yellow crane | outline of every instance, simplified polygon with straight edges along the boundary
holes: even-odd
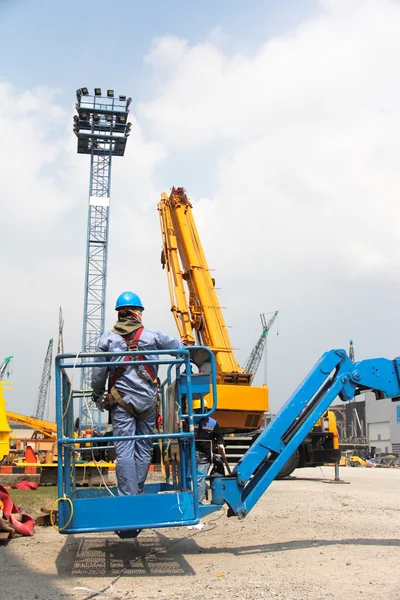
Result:
[[[239,366],[234,353],[215,289],[215,281],[211,276],[192,212],[192,206],[183,188],[173,188],[169,197],[164,192],[158,205],[163,244],[162,263],[166,269],[171,301],[171,309],[175,319],[181,339],[188,345],[198,344],[209,347],[214,353],[217,367],[218,401],[216,416],[221,427],[228,429],[254,430],[260,426],[264,412],[268,411],[268,391],[266,386],[259,387],[251,386],[252,373],[246,371]],[[187,297],[185,283],[188,291]],[[199,360],[200,370],[202,366]]]
[[[163,193],[158,205],[163,245],[161,260],[167,274],[171,303],[171,307],[181,339],[188,346],[195,344],[208,346],[215,355],[217,370],[217,404],[216,417],[225,432],[248,432],[246,438],[241,434],[228,438],[231,446],[227,445],[228,459],[235,463],[244,452],[245,444],[251,445],[258,434],[264,413],[268,410],[268,391],[266,385],[260,387],[250,386],[256,367],[256,361],[251,361],[244,370],[237,363],[215,289],[215,281],[211,276],[193,216],[191,204],[183,188],[173,188],[170,195]],[[297,467],[315,466],[338,461],[340,456],[335,415],[331,410],[327,412],[314,427],[281,471],[280,477],[286,477]],[[207,372],[201,356],[193,358],[200,370]]]

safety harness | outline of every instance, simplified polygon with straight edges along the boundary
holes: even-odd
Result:
[[[113,376],[109,377],[109,390],[104,402],[105,408],[109,410],[118,404],[133,417],[137,419],[146,419],[152,414],[158,403],[158,398],[157,394],[153,404],[149,409],[141,413],[137,413],[133,406],[123,400],[125,393],[121,392],[115,387],[115,383],[123,374],[128,365],[121,364],[116,370]],[[138,343],[144,328],[143,326],[135,331],[132,338],[129,334],[121,336],[126,343],[129,351],[139,351]],[[137,366],[137,371],[139,376],[152,385],[157,386],[158,381],[154,371],[149,364],[144,364],[145,374],[139,369],[140,365]],[[145,355],[139,355],[134,357],[128,356],[124,356],[124,362],[128,362],[142,360],[146,360]]]

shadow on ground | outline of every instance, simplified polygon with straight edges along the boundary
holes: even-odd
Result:
[[[89,577],[114,577],[124,571],[124,576],[192,576],[196,573],[184,557],[197,554],[208,555],[231,554],[236,556],[273,553],[295,550],[344,545],[396,547],[400,547],[400,539],[355,538],[336,540],[329,539],[295,540],[285,542],[255,545],[251,544],[233,547],[204,547],[192,537],[180,538],[170,538],[158,531],[151,531],[133,540],[123,540],[100,537],[78,537],[72,536],[67,540],[56,561],[58,576]]]
[[[2,568],[0,598],[9,600],[20,599],[27,599],[40,598],[40,600],[55,600],[60,598],[63,594],[63,590],[57,580],[57,576],[53,574],[42,573],[37,569],[29,565],[29,560],[18,555],[19,551],[18,540],[11,540],[9,544],[5,545],[0,548],[0,557]]]
[[[164,576],[195,575],[195,572],[177,548],[173,551],[173,547],[183,543],[181,539],[170,539],[157,530],[148,534],[141,534],[137,539],[121,540],[116,537],[112,538],[96,537],[83,537],[69,536],[56,560],[58,576],[91,577],[111,577],[118,576],[123,569],[125,576]]]

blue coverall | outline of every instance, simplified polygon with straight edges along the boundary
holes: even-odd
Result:
[[[206,491],[206,481],[205,476],[207,476],[210,468],[213,461],[213,457],[219,445],[224,445],[223,435],[217,421],[210,417],[205,417],[195,423],[195,429],[196,451],[197,471],[203,475],[198,475],[198,500],[200,504],[204,499]]]
[[[143,493],[144,486],[151,460],[153,447],[152,440],[143,439],[141,440],[119,441],[115,442],[117,462],[116,470],[119,495],[134,495]],[[122,400],[133,405],[136,414],[147,412],[155,402],[157,391],[156,386],[139,375],[138,368],[147,376],[143,365],[135,365],[134,361],[124,363],[127,367],[115,383],[115,387],[121,392],[126,394]],[[149,434],[154,432],[156,409],[145,419],[136,419],[121,407],[118,405],[110,411],[114,436]],[[182,348],[183,344],[179,341],[155,330],[144,328],[139,339],[138,348],[145,356],[146,350],[169,350]],[[123,337],[109,330],[100,337],[98,352],[119,352],[129,350]],[[95,395],[99,396],[104,393],[107,377],[115,372],[118,367],[92,367],[92,388]],[[145,358],[157,360],[159,356],[152,354]],[[158,369],[157,365],[151,365],[153,372],[157,374]],[[115,357],[114,361],[120,363],[124,357]]]

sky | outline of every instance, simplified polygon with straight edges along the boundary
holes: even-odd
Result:
[[[271,408],[275,413],[323,353],[332,348],[347,348],[353,338],[357,359],[399,356],[400,253],[398,249],[400,177],[400,83],[397,75],[400,58],[400,3],[396,0],[302,0],[170,2],[98,2],[91,7],[76,1],[57,3],[46,0],[0,0],[0,198],[1,232],[0,357],[14,355],[13,390],[7,394],[7,407],[19,413],[34,414],[48,340],[57,337],[59,305],[63,307],[65,351],[76,352],[81,346],[89,173],[89,157],[77,154],[72,126],[76,89],[83,86],[109,88],[132,97],[130,119],[133,125],[125,156],[113,160],[107,296],[107,326],[113,326],[115,298],[127,288],[139,294],[145,305],[145,325],[177,335],[170,307],[166,277],[160,266],[161,237],[156,206],[162,192],[183,185],[192,201],[194,215],[239,363],[244,365],[261,331],[259,314],[279,310],[279,330],[275,324],[268,338],[268,382]],[[255,381],[261,385],[265,374],[262,366]],[[53,394],[48,415],[54,415]]]

